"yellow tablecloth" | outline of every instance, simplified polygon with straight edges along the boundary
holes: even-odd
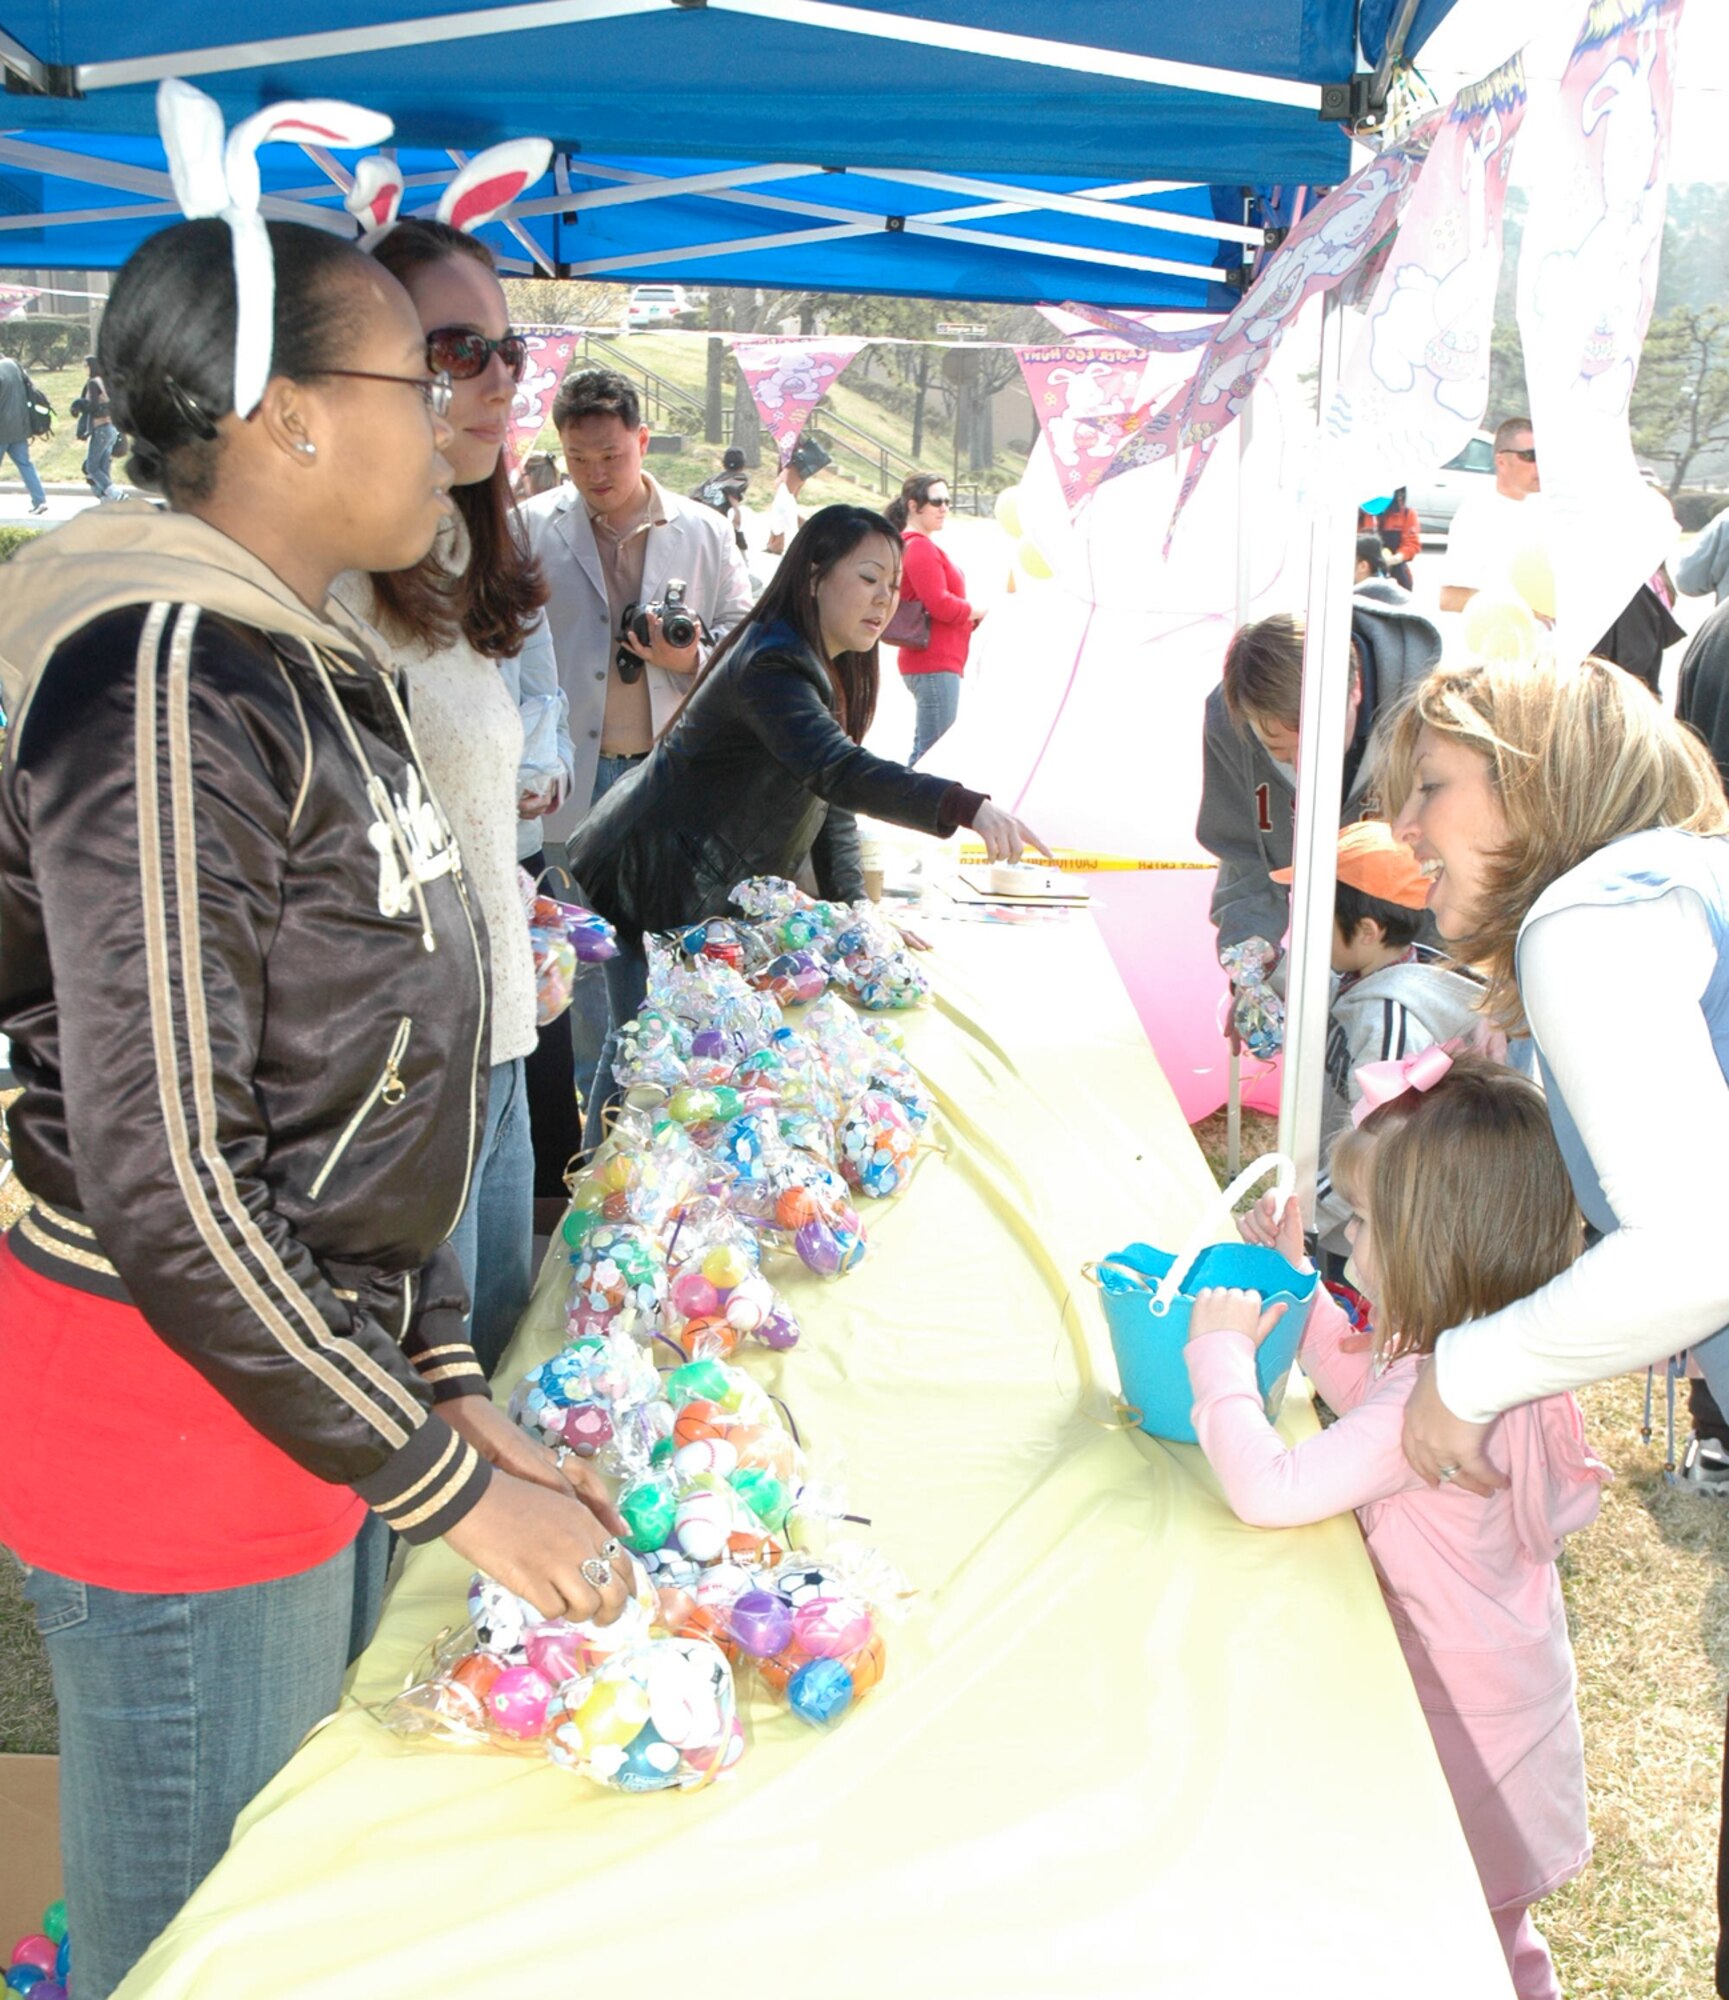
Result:
[[[787,1396],[817,1458],[840,1469],[872,1536],[922,1587],[879,1690],[831,1736],[761,1707],[738,1773],[698,1795],[616,1796],[508,1754],[410,1748],[352,1709],[315,1735],[243,1819],[231,1852],[122,1990],[129,2000],[671,1993],[721,2000],[974,2000],[974,1996],[1502,2000],[1511,1991],[1463,1841],[1353,1520],[1264,1534],[1232,1520],[1199,1453],[1108,1427],[1104,1392],[1083,1387],[1090,1360],[1111,1384],[1108,1344],[1078,1265],[1135,1237],[1175,1244],[1212,1185],[1089,919],[1047,928],[936,925],[938,1004],[906,1021],[908,1049],[940,1096],[940,1142],[900,1201],[870,1208],[868,1261],[841,1283],[788,1282],[805,1341],[785,1357],[752,1361]],[[432,1634],[461,1616],[464,1568],[438,1545],[413,1554],[355,1680],[362,1701],[391,1693]],[[504,1374],[511,1380],[560,1344],[564,1270],[551,1259]]]

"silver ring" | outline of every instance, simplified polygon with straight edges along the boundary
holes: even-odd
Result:
[[[556,1467],[562,1470],[567,1460],[576,1455],[572,1447],[564,1442],[553,1448],[553,1455]]]
[[[621,1558],[625,1553],[623,1544],[616,1538],[611,1538],[603,1545],[602,1556],[609,1563],[614,1562]]]
[[[1451,1482],[1460,1471],[1461,1467],[1455,1464],[1438,1467],[1438,1478],[1443,1483]]]
[[[583,1561],[580,1566],[580,1573],[597,1591],[603,1590],[612,1579],[612,1567],[609,1561],[591,1557]]]

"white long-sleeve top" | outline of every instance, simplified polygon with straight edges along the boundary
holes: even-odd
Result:
[[[1656,1362],[1729,1325],[1729,1256],[1725,1256],[1724,1184],[1729,1175],[1729,1087],[1718,1061],[1700,1003],[1718,962],[1706,908],[1695,891],[1677,886],[1650,900],[1536,911],[1520,946],[1520,989],[1534,1039],[1577,1126],[1619,1224],[1566,1271],[1521,1302],[1443,1334],[1436,1351],[1437,1386],[1448,1409],[1466,1421],[1483,1422],[1516,1404]]]

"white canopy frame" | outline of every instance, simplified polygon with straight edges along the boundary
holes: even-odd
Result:
[[[883,233],[891,218],[837,205],[756,192],[763,184],[827,174],[949,191],[976,197],[963,205],[892,219],[899,232],[1040,256],[1214,282],[1233,275],[1223,267],[984,230],[978,223],[1045,211],[1174,234],[1259,246],[1263,232],[1245,224],[1132,207],[1134,197],[1181,189],[1182,183],[1137,180],[1067,193],[910,170],[836,169],[796,162],[748,164],[693,175],[661,176],[560,154],[554,160],[556,193],[517,201],[498,218],[528,254],[528,261],[504,260],[507,273],[580,277],[737,255]],[[559,267],[521,224],[534,217],[567,216],[659,200],[715,201],[809,219],[819,227],[723,238],[581,260]],[[0,217],[0,231],[49,229],[96,220],[178,213],[168,175],[14,137],[0,137],[0,161],[99,186],[169,197],[160,207],[93,209]],[[349,235],[357,226],[344,210],[317,206],[310,198],[325,190],[315,186],[265,197],[264,213]],[[334,187],[346,193],[352,176],[323,148],[303,147]],[[409,186],[443,187],[469,155],[453,151],[451,174],[412,174]],[[611,182],[608,187],[576,189],[573,176]]]
[[[820,0],[522,0],[522,4],[400,19],[357,27],[251,40],[137,58],[73,65],[61,76],[13,38],[0,31],[0,63],[39,91],[52,92],[67,85],[79,93],[220,73],[664,12],[667,8],[732,13],[791,25],[892,41],[898,45],[939,49],[1316,112],[1321,110],[1321,87],[1215,66],[1194,64],[1044,37],[1035,37]]]

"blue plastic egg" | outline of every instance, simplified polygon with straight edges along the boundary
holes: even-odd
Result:
[[[826,1657],[811,1660],[794,1674],[787,1688],[788,1703],[794,1714],[813,1726],[822,1727],[837,1722],[851,1704],[855,1690],[852,1675],[840,1659]]]

